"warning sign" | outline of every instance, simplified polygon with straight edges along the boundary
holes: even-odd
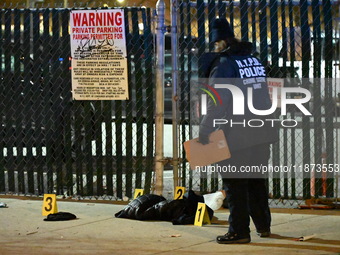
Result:
[[[278,102],[277,100],[278,107],[281,107],[281,90],[284,86],[284,79],[280,78],[267,78],[267,83],[269,91],[270,99],[273,100],[273,88],[276,88],[277,90],[277,96]]]
[[[72,68],[72,89],[73,99],[78,100],[127,100],[129,96],[128,93],[127,57],[124,18],[124,10],[79,10],[70,12],[70,29]]]

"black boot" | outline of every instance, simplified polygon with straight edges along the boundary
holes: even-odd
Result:
[[[257,235],[261,237],[270,237],[271,233],[270,229],[264,229],[262,230],[257,230]]]
[[[238,244],[249,243],[251,240],[250,235],[241,236],[235,233],[226,233],[226,234],[221,236],[217,236],[216,241],[217,243],[222,244]]]

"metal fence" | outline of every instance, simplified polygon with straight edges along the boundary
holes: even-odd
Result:
[[[280,141],[272,146],[271,164],[275,166],[301,166],[313,164],[339,165],[339,115],[340,89],[339,80],[335,79],[339,74],[339,12],[334,3],[328,0],[297,1],[289,0],[278,1],[274,0],[209,1],[198,0],[194,2],[186,0],[177,2],[175,8],[177,15],[177,30],[173,35],[178,37],[178,68],[179,123],[177,127],[179,135],[179,152],[178,157],[180,162],[178,171],[179,179],[177,184],[205,192],[211,192],[222,189],[220,176],[213,174],[207,178],[197,172],[190,171],[182,146],[183,142],[198,135],[190,126],[189,115],[192,110],[188,98],[190,98],[190,81],[197,78],[200,67],[198,63],[203,53],[213,49],[210,32],[213,19],[217,17],[226,17],[235,31],[236,37],[253,43],[253,50],[267,68],[269,76],[281,78],[290,78],[290,85],[285,79],[285,86],[300,86],[309,90],[313,94],[312,99],[306,106],[313,114],[312,118],[299,116],[292,110],[288,112],[287,118],[298,120],[297,128],[281,128],[280,133]],[[339,181],[339,174],[329,172],[326,176],[314,178],[311,173],[299,177],[292,174],[286,174],[281,172],[270,175],[268,186],[273,205],[293,205],[313,196],[333,198],[338,196],[339,190],[337,185]]]
[[[153,52],[152,15],[151,8],[124,8],[129,75],[129,90],[130,100],[118,101],[73,101],[71,91],[69,20],[70,9],[0,9],[0,61],[1,73],[0,96],[1,135],[0,142],[0,193],[11,194],[40,195],[44,193],[64,194],[69,196],[96,197],[111,199],[118,199],[124,196],[132,197],[135,188],[144,188],[145,192],[152,190],[154,143],[154,123]]]
[[[118,101],[72,101],[71,91],[69,20],[70,9],[12,9],[4,7],[0,12],[0,61],[1,71],[0,100],[1,132],[0,145],[0,193],[9,194],[40,195],[44,193],[54,193],[85,198],[120,199],[126,196],[131,198],[135,188],[142,188],[147,192],[153,191],[155,130],[154,109],[155,94],[154,89],[154,30],[152,26],[153,12],[147,8],[124,8],[128,59],[130,100]],[[290,0],[192,1],[171,1],[176,4],[174,19],[176,25],[166,37],[174,39],[172,47],[165,47],[165,136],[165,155],[174,168],[169,164],[164,173],[164,196],[173,194],[173,183],[204,193],[222,189],[220,176],[213,174],[207,178],[189,169],[182,146],[183,142],[198,135],[190,128],[190,82],[197,77],[200,69],[199,60],[203,53],[214,49],[210,39],[211,22],[216,16],[227,17],[238,38],[252,42],[254,51],[266,67],[270,76],[290,79],[290,86],[301,86],[312,92],[313,98],[307,105],[314,115],[310,118],[303,117],[290,110],[287,117],[298,120],[297,128],[280,129],[280,142],[272,146],[271,165],[339,164],[340,106],[339,68],[339,12],[334,3],[329,0],[296,1]],[[339,176],[335,173],[315,178],[310,175],[298,176],[282,173],[270,175],[268,185],[272,206],[293,205],[311,196],[335,198],[339,195]],[[172,138],[171,124],[176,132],[175,155],[171,152]],[[175,98],[171,94],[171,85],[178,81]],[[174,114],[178,122],[174,123],[171,114],[178,109]],[[173,56],[177,57],[178,66],[173,64]],[[179,53],[173,54],[175,48]]]

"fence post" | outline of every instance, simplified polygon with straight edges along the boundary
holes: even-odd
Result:
[[[164,140],[164,92],[163,88],[164,84],[164,66],[165,44],[165,40],[164,36],[165,26],[164,22],[165,18],[165,5],[164,0],[158,0],[156,7],[157,14],[156,19],[157,24],[156,25],[156,105],[155,128],[155,171],[156,179],[155,190],[156,194],[161,195],[163,192],[163,182],[164,160],[164,152],[163,148]]]
[[[177,32],[177,0],[172,0],[171,3],[171,40],[172,72],[172,122],[173,144],[173,161],[172,159],[173,169],[174,190],[175,192],[175,187],[179,185],[178,180],[178,64],[177,47],[178,43]]]

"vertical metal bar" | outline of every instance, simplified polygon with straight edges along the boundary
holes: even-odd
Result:
[[[259,0],[259,26],[260,32],[259,30],[260,36],[260,52],[259,56],[261,63],[262,61],[263,66],[267,67],[268,65],[268,44],[267,39],[268,35],[267,26],[267,4],[266,0]],[[267,184],[267,188],[269,189],[269,180],[266,180]]]
[[[251,0],[250,10],[251,10],[252,29],[252,40],[253,48],[253,52],[255,52],[257,47],[256,48],[257,34],[256,27],[257,23],[256,18],[256,4],[255,0]]]
[[[33,141],[32,136],[33,136],[32,117],[32,106],[31,108],[32,94],[30,81],[29,54],[29,49],[30,45],[29,36],[29,30],[23,31],[23,36],[21,36],[21,31],[20,26],[25,26],[25,18],[26,14],[22,9],[18,14],[18,21],[16,22],[18,25],[19,35],[18,42],[19,40],[19,45],[17,49],[20,53],[19,58],[20,81],[21,89],[20,88],[21,99],[21,103],[22,107],[20,111],[17,116],[21,119],[22,125],[21,136],[21,143],[23,147],[23,151],[22,152],[26,155],[23,155],[22,159],[18,159],[18,164],[19,169],[26,170],[27,176],[28,186],[25,185],[25,181],[23,181],[23,185],[24,193],[34,193],[34,185],[33,174],[34,168],[32,160],[33,155],[32,154]],[[32,166],[28,168],[25,167],[28,165]],[[17,107],[17,112],[21,108]],[[20,42],[22,38],[23,43]]]
[[[320,79],[321,77],[321,42],[321,30],[320,13],[319,0],[312,0],[313,31],[313,47],[314,45],[313,63],[314,71],[313,76],[314,78],[312,82],[313,84],[313,106],[314,128],[314,163],[322,165],[322,139],[323,135],[322,126],[322,122],[321,107],[322,105]],[[315,197],[322,195],[322,179],[320,174],[316,173],[317,175],[315,181]]]
[[[46,147],[45,126],[46,121],[45,118],[45,107],[46,103],[44,95],[46,91],[45,83],[47,83],[49,78],[45,72],[49,65],[42,61],[48,61],[48,54],[44,55],[47,58],[43,58],[40,49],[40,33],[39,29],[32,29],[39,24],[39,13],[37,10],[31,11],[29,20],[30,24],[30,35],[32,32],[33,40],[33,53],[32,74],[32,81],[34,85],[33,100],[32,110],[34,108],[37,112],[35,119],[35,128],[36,126],[35,135],[36,160],[37,170],[37,194],[44,194],[44,177],[43,172],[46,167],[46,156],[43,156],[43,147]],[[49,38],[49,11],[45,10],[44,12],[40,13],[43,17],[43,35],[41,39],[41,44],[44,45],[44,49],[48,52],[50,39]]]
[[[179,52],[177,56],[179,67],[179,80],[175,81],[178,83],[177,87],[180,92],[179,101],[180,125],[177,126],[178,130],[182,130],[181,135],[176,134],[178,141],[187,139],[187,133],[185,127],[185,115],[188,110],[188,105],[187,100],[184,99],[186,95],[186,83],[185,85],[186,73],[188,81],[190,79],[191,63],[189,59],[190,52],[189,47],[191,37],[190,33],[187,34],[187,38],[185,39],[187,25],[185,21],[184,8],[185,3],[182,0],[177,11],[179,12],[178,19],[179,24],[177,34],[178,41],[177,43]],[[180,177],[182,179],[177,182],[185,188],[186,177],[185,151],[181,148],[180,152],[182,160],[180,167],[181,168]],[[187,57],[187,63],[185,63],[185,58],[186,54],[185,50],[186,46],[188,48]],[[180,142],[177,146],[181,146]],[[187,67],[187,73],[186,70],[186,65]]]
[[[218,0],[218,14],[220,18],[225,18],[226,16],[226,3],[222,0]],[[198,1],[197,2],[197,6],[199,6]]]
[[[50,93],[51,109],[53,113],[50,117],[51,119],[51,127],[50,134],[54,133],[53,134],[51,140],[51,151],[52,153],[50,158],[52,169],[56,171],[52,178],[57,177],[55,182],[53,188],[56,188],[56,194],[62,194],[61,176],[62,172],[61,165],[60,148],[62,145],[62,139],[60,138],[62,133],[60,126],[62,125],[63,121],[60,115],[62,112],[60,101],[60,82],[57,83],[56,81],[60,75],[59,72],[59,41],[59,25],[58,12],[56,9],[52,9],[52,33],[51,48],[53,49],[51,52],[50,66],[51,70],[51,82]]]
[[[214,48],[214,43],[211,42],[211,33],[213,20],[215,19],[216,12],[216,8],[215,1],[212,1],[212,0],[208,2],[208,18],[209,28],[208,26],[209,32],[209,51],[211,51],[212,52]],[[210,191],[214,191],[217,189],[218,185],[218,174],[216,173],[212,173],[211,176]]]
[[[25,153],[24,158],[20,164],[22,164],[22,168],[24,169],[26,165],[31,167],[26,168],[27,176],[27,186],[24,193],[34,194],[34,173],[35,169],[32,150],[34,146],[34,128],[33,111],[32,107],[33,103],[33,93],[31,81],[32,79],[32,72],[30,62],[30,14],[29,10],[21,10],[21,23],[24,28],[22,40],[24,42],[22,46],[22,52],[20,56],[21,63],[20,64],[20,70],[23,75],[23,94],[26,98],[23,103],[26,110],[27,108],[27,115],[23,117],[26,126],[23,133],[23,145],[25,149]]]
[[[52,79],[50,69],[50,61],[52,57],[51,50],[52,52],[52,39],[49,32],[50,26],[50,10],[46,9],[44,13],[44,44],[43,48],[44,52],[44,55],[42,55],[43,68],[44,90],[43,90],[45,106],[44,104],[44,117],[45,115],[44,124],[45,131],[46,153],[45,157],[47,168],[46,167],[47,175],[47,191],[45,192],[52,193],[53,191],[53,163],[52,165],[53,150],[52,145],[53,147],[52,139],[54,139],[53,133],[51,133],[52,129],[52,118],[53,114],[51,102],[52,84]],[[37,10],[33,18],[33,22],[34,30],[38,31],[39,23],[39,13]],[[36,36],[37,42],[38,42],[40,38],[39,32],[34,36]],[[39,51],[37,56],[33,56],[39,58],[41,53],[40,51]]]
[[[4,110],[5,108],[3,104],[5,100],[5,87],[3,79],[3,73],[1,73],[0,82],[0,128],[1,126],[0,133],[1,138],[0,141],[0,192],[5,192],[5,153],[4,155],[5,143],[4,139],[5,135],[4,130],[5,123],[4,114]],[[4,62],[3,61],[3,40],[0,40],[0,64],[1,72],[3,72],[4,71],[3,66]],[[4,39],[3,22],[3,11],[4,10],[0,9],[0,37]]]
[[[266,0],[259,0],[259,7],[260,33],[260,59],[263,65],[266,66],[267,66],[268,60],[268,50],[267,35],[268,37],[267,28],[267,23],[266,4]]]
[[[126,124],[125,128],[126,134],[125,142],[126,146],[125,167],[125,171],[126,181],[125,185],[126,189],[126,196],[132,197],[132,182],[133,160],[133,155],[132,151],[133,147],[133,131],[132,127],[133,121],[133,103],[131,98],[126,102]],[[136,62],[136,60],[131,58],[133,48],[132,47],[132,40],[128,40],[127,45],[127,49],[128,55],[127,53],[128,70],[132,70],[131,67],[131,61]],[[132,82],[132,78],[131,72],[128,72],[128,78],[129,84],[128,88],[129,92],[129,97],[131,97],[132,93],[134,82]],[[127,34],[129,34],[129,24],[128,13],[126,12],[124,13],[125,19],[125,29]],[[133,8],[131,11],[131,16],[132,20],[137,18],[137,14]]]
[[[190,138],[190,130],[188,133],[186,127],[189,124],[185,121],[186,117],[186,112],[190,112],[190,106],[185,102],[186,94],[187,92],[190,99],[190,86],[192,70],[193,54],[192,50],[194,47],[193,38],[191,33],[192,29],[191,25],[192,21],[191,7],[189,3],[189,0],[185,0],[186,10],[182,4],[181,9],[180,20],[181,28],[180,39],[183,43],[180,48],[181,52],[180,54],[181,74],[181,81],[183,82],[185,79],[185,72],[184,74],[185,66],[185,61],[184,57],[185,45],[184,46],[185,37],[186,35],[187,43],[187,47],[188,57],[187,61],[188,75],[187,80],[188,81],[184,82],[185,89],[181,83],[181,109],[180,107],[181,115],[181,119],[182,141],[188,140],[188,134]],[[186,183],[187,167],[187,161],[183,159],[182,164],[182,186],[186,187],[187,184],[189,189],[192,189],[192,185],[193,181],[192,176],[192,171],[189,171],[189,180],[188,184]],[[182,150],[182,158],[185,159],[186,155],[184,150]],[[185,10],[185,15],[183,14]],[[189,122],[190,125],[190,119]]]
[[[295,129],[291,129],[290,131],[290,135],[291,139],[290,138],[291,144],[290,148],[291,154],[291,165],[295,165],[296,161],[295,154]],[[296,178],[294,170],[291,174],[291,199],[296,199]],[[291,119],[294,119],[295,115],[293,111],[291,114]]]
[[[279,66],[279,49],[278,44],[279,40],[278,31],[278,5],[277,0],[270,0],[269,6],[270,10],[270,19],[271,41],[271,72],[272,72],[271,76],[278,77],[279,69],[278,64]],[[278,198],[281,196],[280,191],[280,173],[273,173],[273,194],[274,198]],[[280,154],[279,156],[280,148],[280,143],[278,142],[273,144],[272,148],[273,154],[273,165],[280,165]],[[279,118],[279,113],[275,111],[276,118]],[[279,134],[280,136],[280,131]]]
[[[53,145],[52,149],[53,153],[53,157],[51,158],[52,164],[54,166],[56,178],[56,190],[57,194],[63,194],[63,180],[62,169],[63,149],[64,145],[63,138],[64,123],[63,118],[64,110],[64,106],[61,99],[61,93],[63,89],[62,87],[64,84],[59,82],[58,80],[61,75],[60,56],[61,49],[60,26],[60,21],[59,17],[60,11],[57,9],[52,9],[52,42],[53,51],[51,68],[52,66],[52,88],[51,86],[52,95],[53,127],[50,133],[54,132],[53,139]]]
[[[20,12],[18,9],[14,9],[13,13],[14,17],[14,43],[13,47],[14,61],[14,80],[13,80],[15,87],[13,95],[16,100],[19,100],[15,104],[15,109],[13,117],[15,120],[15,141],[13,145],[16,149],[15,165],[17,169],[18,175],[18,193],[25,193],[24,167],[23,146],[24,148],[23,137],[23,126],[26,126],[26,124],[23,120],[25,119],[23,115],[24,111],[26,111],[27,115],[27,108],[25,109],[24,104],[23,92],[24,88],[24,84],[21,83],[22,76],[20,68],[20,57],[21,53],[20,40]]]
[[[333,110],[334,110],[333,99],[332,92],[333,94],[332,78],[332,57],[333,59],[332,33],[333,29],[332,24],[332,6],[330,0],[322,0],[323,7],[323,11],[325,32],[325,62],[325,75],[326,79],[325,86],[325,102],[327,102],[325,106],[325,110],[326,116],[325,115],[326,135],[326,164],[334,164],[334,139]],[[326,196],[329,197],[334,197],[334,174],[331,172],[327,172],[327,176],[326,185],[327,183]]]
[[[197,14],[198,34],[197,42],[198,44],[198,56],[202,56],[205,52],[205,43],[206,45],[205,38],[205,8],[204,1],[202,0],[198,0],[197,3]],[[200,191],[203,192],[207,190],[207,180],[206,175],[202,175],[202,172],[200,180],[201,184],[200,187]],[[201,72],[202,67],[200,61],[198,68],[200,74]]]
[[[30,57],[30,32],[31,28],[30,19],[30,11],[26,9],[23,12],[23,24],[24,28],[23,35],[23,52],[20,59],[23,59],[23,63],[22,70],[24,75],[23,79],[24,85],[24,89],[23,94],[25,98],[23,102],[27,111],[25,115],[25,119],[26,126],[24,134],[25,135],[24,139],[26,148],[26,158],[25,163],[31,167],[26,168],[27,173],[28,189],[28,193],[34,194],[34,179],[35,163],[32,151],[33,147],[35,146],[34,141],[35,126],[33,126],[36,122],[33,118],[34,114],[33,105],[34,100],[33,98],[35,93],[39,95],[41,90],[34,92],[31,87],[32,87],[31,81],[32,79],[32,69]]]
[[[208,13],[209,31],[209,51],[213,51],[214,47],[214,43],[210,42],[212,41],[212,36],[211,32],[212,28],[212,23],[215,18],[216,12],[216,7],[215,0],[209,0],[208,5]]]
[[[241,26],[241,37],[242,41],[247,41],[249,40],[248,31],[249,33],[248,24],[249,24],[248,17],[248,0],[240,0],[240,8]]]
[[[282,59],[283,61],[281,74],[283,74],[283,77],[287,77],[287,62],[288,58],[287,51],[287,35],[286,16],[286,2],[285,0],[281,0],[281,22],[282,40],[282,51],[281,49],[282,55],[281,53]],[[287,141],[284,142],[288,142],[288,139]]]
[[[283,162],[283,166],[288,166],[288,143],[287,145],[288,137],[288,133],[286,128],[284,128],[283,133],[284,144],[283,149],[284,155]],[[284,173],[283,184],[284,191],[283,192],[283,197],[287,199],[289,197],[288,180],[288,173]]]
[[[83,195],[83,158],[84,160],[83,151],[83,126],[82,128],[83,122],[83,113],[84,115],[83,108],[83,103],[80,101],[75,101],[73,105],[74,105],[74,145],[73,145],[75,153],[76,163],[76,183],[77,195],[79,196]]]
[[[229,16],[229,20],[230,26],[234,31],[234,1],[230,1],[229,4],[228,12]]]
[[[147,85],[146,88],[146,135],[147,133],[146,150],[146,170],[144,190],[147,193],[149,193],[151,188],[151,183],[153,168],[154,136],[154,125],[153,120],[154,110],[153,103],[154,93],[153,86],[151,86],[153,74],[152,61],[153,48],[152,47],[153,37],[151,31],[151,24],[152,26],[151,17],[151,10],[147,9],[146,19],[144,23],[144,40],[145,62],[145,77],[146,77],[145,81]]]
[[[95,153],[95,163],[94,168],[96,176],[96,181],[97,185],[94,188],[94,195],[100,196],[104,196],[103,187],[103,160],[102,139],[102,125],[104,118],[104,114],[106,114],[110,116],[111,119],[111,109],[108,111],[104,113],[103,110],[103,105],[101,101],[97,101],[95,102],[94,103],[94,110],[95,108],[94,117],[95,122],[94,125],[94,136],[96,148]],[[109,156],[112,158],[112,155]]]
[[[294,31],[294,27],[293,6],[293,0],[288,0],[288,5],[289,27],[289,43],[290,55],[289,53],[290,65],[289,71],[291,77],[294,77],[295,69],[294,71],[295,50]],[[295,129],[291,129],[290,132],[290,137],[291,163],[294,166],[296,162],[295,157]],[[294,171],[291,174],[291,198],[294,199],[296,198],[296,189],[295,185],[296,183],[296,179]],[[291,112],[291,118],[294,120],[295,116],[294,112]]]
[[[96,101],[92,103],[92,107],[93,112],[91,115],[92,121],[92,125],[93,129],[91,133],[94,136],[90,139],[95,141],[95,154],[92,171],[93,172],[92,177],[93,179],[93,175],[96,175],[96,181],[94,184],[92,179],[93,185],[93,195],[102,196],[104,195],[103,184],[103,149],[103,145],[102,138],[103,134],[102,125],[104,121],[104,114],[108,115],[111,120],[111,110],[109,107],[108,111],[103,112],[104,103],[106,100],[102,101]],[[92,157],[93,152],[92,143],[91,145],[92,151],[90,156]],[[110,154],[110,158],[112,159],[112,154]],[[91,176],[86,177],[91,179]],[[111,122],[109,125],[111,126]],[[106,131],[107,133],[107,128]]]
[[[279,47],[278,42],[279,44],[278,27],[278,5],[277,0],[270,0],[270,17],[271,43],[271,65],[273,76],[274,77],[278,77],[279,69],[278,71],[279,61]]]
[[[308,78],[309,76],[310,45],[310,33],[308,21],[308,0],[300,0],[300,15],[301,31],[302,53],[302,78]],[[310,143],[311,138],[310,135],[310,117],[306,116],[303,116],[302,119],[303,145],[303,164],[305,165],[309,164],[311,159],[311,155],[310,150],[311,152]],[[303,173],[303,196],[305,199],[310,197],[310,173],[305,172],[307,173]],[[302,79],[302,87],[309,89],[309,85],[306,79]],[[307,110],[309,105],[305,104]]]
[[[115,158],[116,164],[116,182],[117,194],[117,198],[123,198],[123,136],[123,110],[122,101],[118,100],[114,100],[115,108],[115,138],[116,154]],[[129,9],[124,7],[125,36],[125,38],[130,39],[129,34],[129,30],[128,15]],[[130,61],[130,53],[128,50],[127,54],[128,58],[128,64]],[[130,193],[128,194],[126,189],[126,196],[131,197]],[[131,72],[131,65],[127,69]],[[130,95],[130,90],[129,93]]]
[[[286,64],[287,60],[287,41],[286,20],[286,5],[285,0],[281,0],[280,11],[281,9],[281,21],[282,41],[282,51],[283,67],[281,68],[280,77],[282,78],[287,76]],[[288,167],[288,130],[285,128],[283,131],[284,154],[283,165]],[[284,181],[283,179],[284,185],[284,198],[288,198],[289,196],[289,190],[288,173],[284,173]]]
[[[8,190],[11,192],[15,192],[14,166],[13,143],[14,136],[13,127],[14,124],[12,119],[14,115],[13,102],[11,102],[11,94],[13,94],[13,90],[14,88],[11,73],[15,74],[13,69],[12,71],[11,61],[11,57],[12,52],[11,47],[11,33],[12,13],[10,9],[6,9],[4,17],[5,21],[4,40],[4,60],[5,68],[4,72],[5,74],[4,78],[5,94],[5,100],[4,105],[8,108],[5,112],[5,130],[6,146],[7,150],[6,161],[6,166],[8,173]]]
[[[114,101],[115,103],[115,135],[116,157],[116,177],[117,197],[122,199],[123,193],[123,155],[123,150],[122,146],[123,142],[122,134],[123,136],[122,127],[122,101]],[[112,173],[109,177],[107,185],[108,189],[108,194],[110,195],[112,191],[111,187],[112,177]],[[107,162],[107,171],[110,170],[111,166],[110,165],[109,167]],[[110,157],[110,154],[108,154],[107,157]],[[108,122],[106,122],[107,124],[107,128],[108,126]],[[108,141],[109,137],[108,135],[107,140]],[[108,142],[107,146],[110,144]]]
[[[105,152],[105,162],[106,184],[106,194],[110,196],[113,196],[113,141],[112,143],[113,137],[113,131],[112,127],[113,123],[112,119],[113,113],[114,115],[112,108],[112,102],[110,101],[105,100],[103,103],[103,107],[104,119],[105,124],[106,136],[104,139],[105,143],[104,142]]]
[[[121,118],[120,119],[120,123],[117,122],[113,124],[112,118],[115,114],[115,118],[118,119],[117,112],[119,111],[113,112],[112,107],[113,102],[104,100],[103,104],[103,108],[105,127],[106,132],[105,143],[105,162],[106,184],[106,194],[112,197],[113,193],[113,156],[114,158],[113,151],[113,125],[116,127],[121,126]],[[115,174],[116,172],[117,193],[117,197],[122,198],[122,165],[118,163],[118,150],[122,156],[122,154],[118,147],[120,146],[120,149],[122,143],[118,144],[115,136],[116,143],[115,144],[116,148],[115,162],[116,160]],[[121,133],[118,133],[118,130],[116,130],[116,136],[121,137]],[[119,113],[120,117],[121,117],[121,108]],[[114,101],[120,103],[122,101]],[[121,155],[120,158],[120,163],[121,161]]]
[[[178,86],[178,45],[177,22],[178,18],[177,15],[178,9],[177,0],[172,0],[171,3],[171,52],[172,74],[172,119],[173,151],[173,158],[172,162],[173,168],[173,184],[174,188],[173,190],[175,193],[175,188],[179,185],[178,170],[178,158],[179,154],[178,149],[179,144],[178,141]]]
[[[142,57],[143,53],[142,42],[140,34],[139,35],[138,16],[139,10],[135,10],[133,13],[132,26],[132,41],[134,42],[133,49],[134,58],[135,64],[135,75],[136,113],[136,142],[134,143],[136,146],[136,160],[134,166],[136,173],[135,187],[142,187],[142,173],[144,169],[143,154],[143,114],[144,110],[143,105],[143,81],[144,73],[142,67]]]
[[[73,176],[72,153],[72,120],[72,94],[69,86],[64,86],[62,93],[63,101],[65,105],[64,124],[64,152],[65,154],[63,158],[64,160],[66,175],[65,182],[67,195],[69,196],[73,195]],[[68,9],[64,9],[61,16],[62,18],[62,51],[61,55],[63,59],[62,68],[62,76],[65,84],[71,84],[70,59],[71,54],[70,49],[70,41],[68,28],[69,22],[69,15],[70,11]]]
[[[292,77],[296,77],[294,76],[295,70],[294,64],[295,58],[295,38],[294,19],[294,15],[293,17],[294,11],[293,0],[289,0],[288,4],[289,14],[289,42],[290,42],[289,46],[290,52],[289,56],[290,60],[290,76]]]
[[[93,128],[95,127],[94,122],[94,116],[95,112],[93,112],[97,109],[92,109],[92,107],[93,101],[85,101],[84,104],[84,129],[85,133],[84,140],[84,160],[86,172],[86,189],[85,187],[86,193],[82,195],[86,195],[91,196],[93,195],[93,170],[94,172],[93,165],[92,144],[92,139],[94,131]]]
[[[164,0],[158,0],[156,5],[157,13],[157,20],[156,31],[157,35],[156,42],[157,47],[156,50],[156,110],[155,125],[156,131],[155,150],[155,165],[156,181],[155,190],[158,195],[163,194],[163,175],[164,167],[163,163],[164,157],[163,147],[164,142],[163,138],[164,130],[164,93],[163,89],[164,83],[164,62],[165,48],[164,33],[165,27],[164,23],[165,15],[165,5]]]

